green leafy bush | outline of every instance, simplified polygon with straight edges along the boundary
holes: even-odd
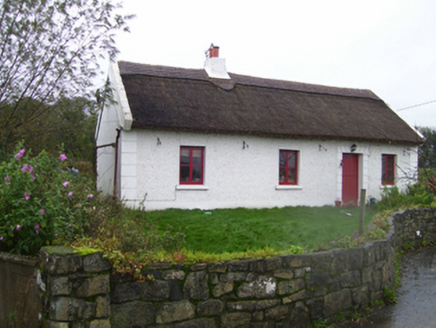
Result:
[[[67,167],[65,154],[61,154],[58,158],[50,157],[43,151],[37,157],[32,157],[20,144],[15,156],[6,161],[0,163],[0,251],[7,251],[15,253],[35,255],[43,245],[50,245],[57,241],[67,243],[83,232],[83,225],[88,209],[94,200],[94,196],[86,180],[80,177],[76,177]]]

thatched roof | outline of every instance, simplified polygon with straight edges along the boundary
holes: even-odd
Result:
[[[369,90],[348,89],[244,76],[230,73],[231,80],[210,79],[203,69],[187,69],[122,62],[118,62],[120,72],[133,118],[132,128],[184,131],[208,133],[253,135],[275,137],[310,139],[364,141],[400,144],[418,144],[422,141],[415,131],[398,116],[379,98]]]

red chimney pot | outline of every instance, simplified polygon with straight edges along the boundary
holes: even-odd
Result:
[[[218,57],[219,57],[219,48],[218,46],[214,46],[212,44],[209,50],[209,58]]]

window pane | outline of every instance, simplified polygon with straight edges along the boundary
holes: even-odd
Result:
[[[180,169],[180,180],[183,181],[189,181],[189,166],[182,166]]]
[[[281,167],[285,167],[286,165],[286,154],[287,156],[286,152],[281,151],[280,154],[280,162],[279,166]]]
[[[194,149],[192,152],[193,160],[193,164],[201,165],[200,164],[202,163],[201,158],[202,151],[199,149]]]
[[[281,183],[285,183],[286,181],[286,169],[279,169],[279,182]]]
[[[295,167],[296,161],[296,157],[294,152],[289,152],[288,155],[288,167]]]
[[[394,157],[392,156],[388,156],[387,159],[387,168],[389,169],[393,169],[394,165]]]
[[[188,149],[181,149],[181,159],[180,157],[181,164],[190,164],[190,150]]]
[[[192,180],[193,182],[197,182],[201,181],[201,168],[200,166],[196,166],[192,168]]]
[[[382,169],[383,171],[386,167],[386,156],[382,155]]]
[[[294,183],[296,182],[295,177],[296,179],[296,170],[294,169],[289,169],[288,172],[288,182],[290,183]]]
[[[389,170],[387,173],[387,183],[392,184],[394,183],[394,177],[393,170]]]

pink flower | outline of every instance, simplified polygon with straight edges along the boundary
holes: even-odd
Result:
[[[93,194],[89,194],[87,197],[89,199],[91,199],[95,196]]]
[[[17,231],[21,229],[21,226],[19,225],[17,225],[16,228]]]
[[[30,199],[30,197],[29,193],[25,193],[25,199],[28,200]]]
[[[0,241],[3,241],[3,237],[0,237]]]
[[[63,186],[66,187],[69,185],[69,182],[67,181],[63,183]]]
[[[39,234],[39,230],[37,230],[34,232],[38,235]]]
[[[20,150],[15,156],[16,159],[18,159],[22,157],[23,157],[25,150],[24,148]]]
[[[34,227],[36,230],[40,228],[39,224],[36,224]]]
[[[23,166],[22,169],[23,174],[24,172],[28,171],[32,173],[33,169],[33,167],[29,165],[27,165],[27,164]]]
[[[73,192],[69,192],[68,195],[68,197],[71,197],[73,194]]]
[[[62,154],[61,153],[60,158],[63,163],[67,158],[68,157],[64,154]]]
[[[46,210],[45,209],[41,209],[40,211],[40,215],[44,215]]]
[[[11,178],[8,176],[6,176],[5,180],[9,182],[11,181]]]

